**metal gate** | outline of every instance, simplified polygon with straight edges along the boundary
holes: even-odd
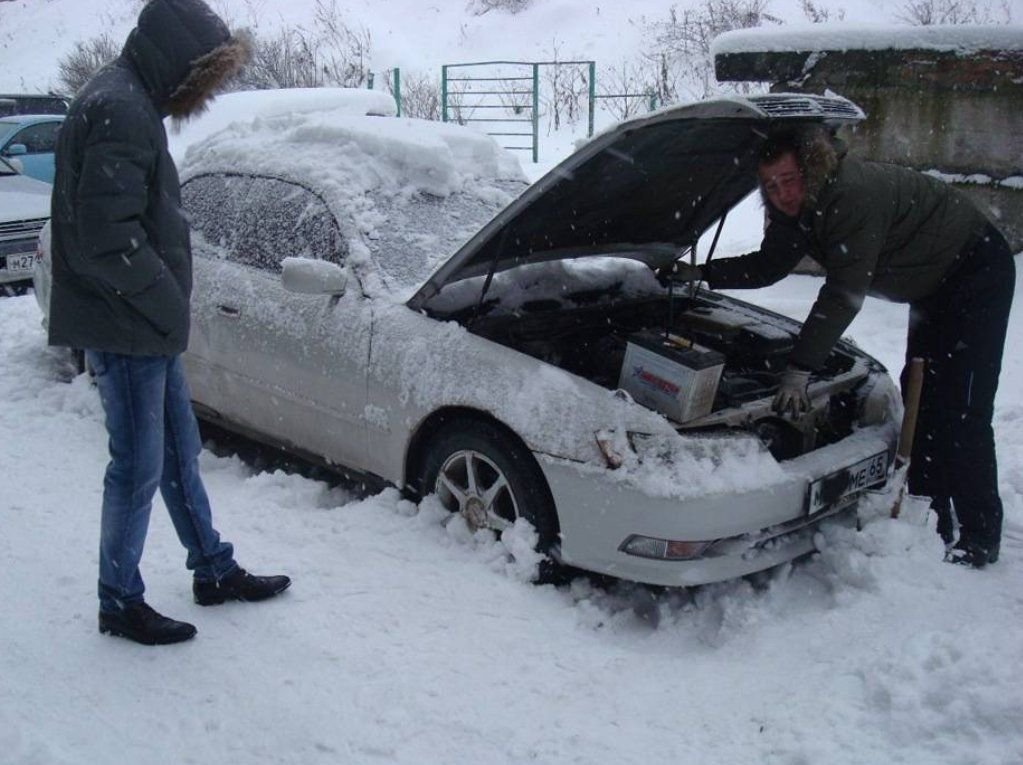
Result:
[[[505,149],[531,151],[533,163],[538,163],[540,66],[588,66],[588,136],[592,136],[594,127],[595,82],[595,61],[518,62],[514,61],[489,61],[442,65],[441,101],[443,121],[455,121],[461,124],[478,123],[485,125],[484,132],[501,139]]]

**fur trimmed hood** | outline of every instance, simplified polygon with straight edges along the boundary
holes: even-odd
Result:
[[[840,162],[846,151],[845,144],[831,135],[825,128],[815,126],[802,132],[797,157],[797,161],[803,173],[805,186],[806,198],[805,207],[815,208],[825,188],[836,176]]]
[[[126,41],[122,55],[137,71],[159,111],[177,118],[185,118],[201,112],[220,85],[236,73],[248,61],[251,54],[251,44],[247,35],[231,33],[223,21],[201,0],[150,0],[139,15],[138,22]]]

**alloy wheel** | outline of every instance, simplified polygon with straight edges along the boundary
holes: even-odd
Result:
[[[519,516],[518,505],[507,478],[503,472],[494,462],[481,452],[470,450],[460,450],[451,454],[445,461],[437,475],[435,491],[442,504],[450,511],[459,513],[473,530],[484,528],[503,531],[511,527]]]

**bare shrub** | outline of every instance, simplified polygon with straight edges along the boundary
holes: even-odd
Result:
[[[768,13],[769,0],[704,0],[701,5],[679,11],[674,5],[670,10],[668,21],[649,23],[647,30],[649,41],[644,56],[657,74],[655,91],[661,104],[675,102],[686,89],[695,97],[704,97],[716,91],[710,47],[714,38],[727,31],[781,23],[780,19]]]
[[[467,10],[474,15],[479,16],[489,12],[493,10],[506,11],[510,13],[517,13],[527,8],[532,4],[532,0],[470,0],[467,6]]]
[[[302,27],[283,29],[275,37],[269,38],[253,35],[253,60],[240,73],[233,87],[243,89],[258,89],[300,87],[360,87],[367,82],[369,71],[367,62],[370,54],[371,40],[369,32],[363,28],[352,28],[343,21],[334,0],[317,0],[313,29],[309,30]]]
[[[74,94],[101,68],[119,55],[121,46],[111,37],[105,33],[89,40],[76,42],[73,50],[58,61],[58,88],[60,92]]]
[[[531,112],[533,102],[532,89],[523,89],[519,80],[507,79],[498,81],[497,86],[498,93],[497,97],[506,112],[509,112],[519,118]]]
[[[472,95],[466,84],[454,84],[449,81],[447,100],[448,120],[464,125],[476,113],[475,102],[468,102],[466,97]]]
[[[845,19],[845,10],[841,8],[837,9],[833,16],[831,10],[811,0],[800,0],[800,6],[803,13],[806,18],[813,23],[826,23],[830,21],[841,21]]]
[[[315,25],[320,34],[317,40],[321,55],[321,62],[326,78],[334,84],[350,87],[359,86],[366,82],[368,75],[368,62],[371,46],[371,35],[365,27],[353,28],[344,22],[337,8],[336,0],[318,0],[315,15]]]
[[[924,26],[933,25],[982,24],[1007,23],[1012,22],[1012,10],[1009,0],[994,2],[983,0],[907,0],[901,6],[896,18],[912,25]]]
[[[623,60],[614,65],[601,68],[597,81],[597,93],[601,107],[607,111],[617,120],[624,120],[648,110],[649,99],[652,89],[645,78],[644,68],[626,60]]]
[[[314,52],[309,41],[302,33],[295,30],[283,30],[274,38],[253,38],[253,58],[236,79],[239,89],[246,90],[294,87],[318,87],[321,83]]]
[[[563,124],[575,124],[582,115],[584,103],[589,93],[588,69],[585,65],[564,63],[560,61],[560,43],[556,38],[552,43],[551,64],[541,68],[543,83],[541,95],[542,113],[549,118],[548,129],[559,130]]]
[[[441,120],[440,87],[434,76],[424,73],[415,73],[407,74],[403,72],[401,78],[401,92],[400,96],[401,112],[403,116],[414,117],[429,120]],[[394,96],[394,88],[393,77],[388,76],[387,83],[389,92]]]

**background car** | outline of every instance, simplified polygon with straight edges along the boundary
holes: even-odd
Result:
[[[0,157],[16,160],[20,164],[22,172],[28,176],[49,183],[53,183],[54,173],[54,156],[58,131],[64,120],[63,115],[28,115],[22,114],[0,118]]]
[[[39,233],[50,214],[50,185],[23,175],[9,162],[0,157],[0,294],[22,294],[31,283]]]
[[[63,96],[52,94],[39,94],[5,93],[0,95],[0,116],[6,116],[18,114],[66,114],[69,106],[69,100]]]
[[[826,517],[852,522],[864,490],[884,485],[895,442],[899,393],[881,365],[848,343],[840,343],[809,385],[813,409],[798,421],[777,417],[770,404],[800,324],[746,303],[708,291],[667,292],[651,271],[676,259],[754,188],[756,149],[773,122],[799,120],[851,125],[863,114],[844,99],[776,95],[716,100],[676,107],[621,125],[596,138],[537,183],[527,187],[517,162],[488,138],[454,125],[326,112],[288,114],[232,125],[189,148],[182,170],[183,204],[193,225],[194,281],[192,336],[185,358],[196,408],[202,418],[347,472],[393,483],[414,497],[432,494],[468,527],[502,533],[528,523],[536,548],[556,563],[658,585],[693,585],[740,576],[788,561],[813,549],[813,532]]]

